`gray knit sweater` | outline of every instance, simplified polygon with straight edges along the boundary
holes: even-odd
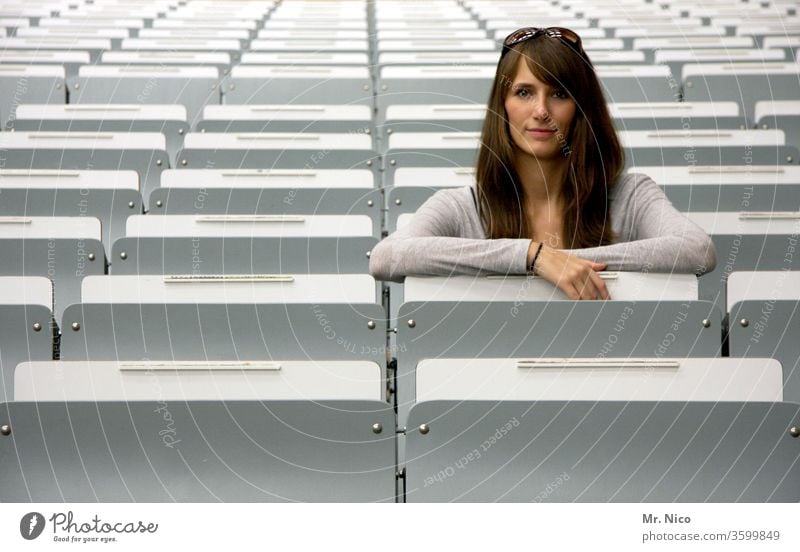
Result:
[[[409,275],[502,274],[525,274],[530,239],[487,239],[476,209],[470,187],[439,190],[421,206],[409,224],[381,241],[373,250],[370,257],[370,272],[376,279],[400,281]],[[716,261],[713,243],[704,231],[674,208],[661,189],[650,177],[642,174],[624,174],[612,190],[610,198],[610,212],[612,227],[617,236],[617,242],[611,245],[581,249],[570,249],[570,253],[585,259],[607,263],[609,271],[634,271],[692,273],[700,274],[714,269]]]

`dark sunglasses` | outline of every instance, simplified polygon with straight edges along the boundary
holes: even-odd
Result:
[[[584,56],[581,40],[577,33],[569,29],[560,27],[550,27],[546,28],[526,27],[513,32],[506,37],[503,43],[501,54],[501,58],[512,48],[518,44],[535,38],[541,35],[561,40],[566,45],[575,51],[580,55]]]

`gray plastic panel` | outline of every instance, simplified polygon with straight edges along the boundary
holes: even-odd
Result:
[[[396,149],[391,149],[386,152],[383,162],[384,167],[383,187],[393,186],[394,180],[394,173],[397,168],[406,167],[474,167],[478,150],[465,148],[441,149],[425,149],[419,148],[414,150]],[[420,183],[420,185],[429,185],[432,183]]]
[[[727,279],[732,271],[771,270],[784,270],[797,269],[798,265],[791,256],[786,256],[792,240],[797,241],[797,235],[728,235],[716,234],[711,236],[716,250],[717,263],[715,269],[699,278],[699,299],[711,301],[723,312],[727,312],[730,306],[726,304],[726,291]]]
[[[224,92],[222,104],[294,104],[298,105],[311,104],[323,104],[373,105],[372,88],[369,78],[344,78],[323,75],[319,77],[275,78],[226,77],[223,86]]]
[[[6,188],[2,190],[2,201],[0,201],[0,216],[82,216],[97,217],[101,222],[102,237],[105,248],[109,250],[116,239],[124,236],[127,216],[143,213],[143,200],[137,191],[129,189],[112,189],[113,183],[109,182],[109,189],[42,189]]]
[[[662,185],[666,195],[678,211],[725,211],[740,212],[744,210],[749,211],[796,211],[800,210],[800,182],[796,185],[778,184],[771,185],[763,184],[754,185],[748,184],[735,184],[726,183],[715,185],[703,184],[681,185]],[[743,205],[743,199],[746,199],[746,209]]]
[[[6,159],[4,169],[56,169],[67,170],[71,169],[84,170],[96,169],[117,170],[134,170],[138,172],[141,192],[143,197],[159,185],[161,171],[169,167],[169,158],[167,152],[159,149],[141,150],[127,148],[118,150],[88,149],[68,148],[70,149],[21,148],[5,150]]]
[[[111,274],[226,274],[361,273],[369,273],[369,253],[377,243],[377,238],[361,237],[331,238],[209,238],[168,237],[164,238],[124,238],[116,241],[113,245]]]
[[[406,502],[442,502],[447,501],[494,502],[797,502],[800,498],[800,439],[792,437],[788,429],[799,422],[800,405],[792,403],[622,402],[530,402],[432,401],[416,405],[411,412],[407,437]],[[423,436],[418,429],[421,424],[429,425],[429,432]]]
[[[55,299],[54,314],[56,320],[60,320],[61,314],[68,305],[80,302],[81,281],[84,276],[105,274],[106,268],[105,251],[100,241],[89,239],[82,240],[74,239],[0,239],[0,259],[4,259],[0,266],[0,275],[29,276],[40,276],[49,277],[54,283],[54,295]],[[91,254],[95,255],[93,261],[88,260]]]
[[[699,130],[711,129],[716,130],[737,130],[745,128],[746,121],[743,117],[731,116],[705,117],[664,117],[655,116],[651,117],[636,117],[614,118],[613,122],[616,128],[621,131],[638,130],[684,130],[689,123],[692,129]]]
[[[404,303],[399,309],[397,344],[397,397],[399,425],[404,426],[409,407],[415,402],[416,384],[416,365],[423,358],[518,357],[542,358],[561,357],[609,358],[614,357],[720,357],[722,314],[709,302],[646,301],[636,302],[619,301],[537,302],[452,302]],[[709,328],[703,327],[702,320],[710,320]]]
[[[57,120],[28,119],[22,120],[9,121],[9,127],[19,131],[43,131],[126,132],[158,132],[165,135],[167,151],[170,159],[170,165],[174,166],[176,156],[183,142],[183,135],[189,131],[189,124],[184,122],[168,120],[154,121],[94,120],[77,120],[73,119]]]
[[[381,306],[374,304],[208,304],[74,304],[65,311],[60,358],[67,360],[303,360],[309,359],[332,360],[359,359],[385,365],[385,317]],[[375,321],[375,329],[369,329],[368,321]],[[72,328],[75,321],[80,325],[77,331]]]
[[[707,165],[776,165],[797,164],[800,157],[797,148],[792,146],[754,146],[695,147],[649,147],[625,148],[626,167],[647,166],[684,166]]]
[[[436,193],[437,189],[431,188],[403,186],[391,188],[388,193],[387,228],[389,233],[394,232],[397,228],[398,217],[405,213],[415,213],[421,206],[428,199]]]
[[[5,129],[7,123],[15,117],[16,107],[21,104],[64,104],[67,100],[65,81],[64,77],[42,76],[16,76],[8,75],[0,77],[0,128]]]
[[[800,337],[800,301],[774,300],[758,301],[749,300],[739,302],[731,307],[730,320],[730,357],[769,357],[777,359],[782,364],[784,383],[784,401],[800,402]],[[742,325],[741,320],[747,320],[747,326]]]
[[[625,76],[613,77],[601,75],[600,80],[605,97],[611,102],[653,102],[676,101],[677,90],[670,87],[670,80],[661,76]]]
[[[11,425],[11,435],[0,437],[0,500],[7,502],[173,502],[269,502],[292,501],[339,502],[395,501],[395,444],[392,409],[382,402],[362,401],[319,402],[295,401],[253,402],[144,402],[13,403],[0,405],[2,423]],[[382,433],[372,431],[375,423],[383,425]]]
[[[373,121],[357,120],[315,120],[310,118],[306,120],[218,120],[202,120],[198,122],[196,130],[200,132],[295,132],[320,133],[354,133],[361,134],[366,133],[375,136],[375,130]]]
[[[160,188],[153,191],[149,198],[150,211],[154,214],[174,214],[285,215],[301,214],[310,215],[366,215],[371,218],[375,237],[380,237],[382,218],[383,193],[378,189],[353,188],[349,189],[331,189],[319,188],[307,189],[297,188],[193,188]]]
[[[53,338],[55,331],[53,316],[49,309],[42,306],[24,305],[0,305],[0,398],[4,401],[10,401],[13,397],[13,390],[14,370],[19,363],[27,361],[42,360],[51,360],[53,356]],[[40,331],[35,331],[33,326],[38,323],[41,327]]]
[[[782,113],[784,114],[762,116],[757,122],[758,128],[776,128],[784,130],[787,144],[800,148],[800,114],[794,114]]]

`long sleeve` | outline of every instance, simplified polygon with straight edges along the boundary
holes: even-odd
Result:
[[[477,216],[468,188],[440,190],[426,201],[418,210],[409,224],[381,241],[372,251],[370,257],[370,273],[377,279],[401,282],[408,275],[435,275],[444,276],[458,274],[472,275],[485,273],[504,274],[525,274],[529,239],[486,239],[482,229],[476,227]]]
[[[591,248],[569,250],[568,252],[589,260],[608,263],[608,270],[621,270],[702,274],[713,270],[716,264],[715,248],[709,236],[698,226],[674,208],[662,190],[650,177],[640,174],[630,174],[620,179],[620,189],[615,190],[615,199],[612,208],[612,220],[619,233],[616,244]]]

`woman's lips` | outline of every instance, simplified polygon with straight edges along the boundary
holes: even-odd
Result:
[[[552,136],[555,132],[555,130],[549,129],[527,129],[526,132],[533,137],[538,138],[548,138]]]

